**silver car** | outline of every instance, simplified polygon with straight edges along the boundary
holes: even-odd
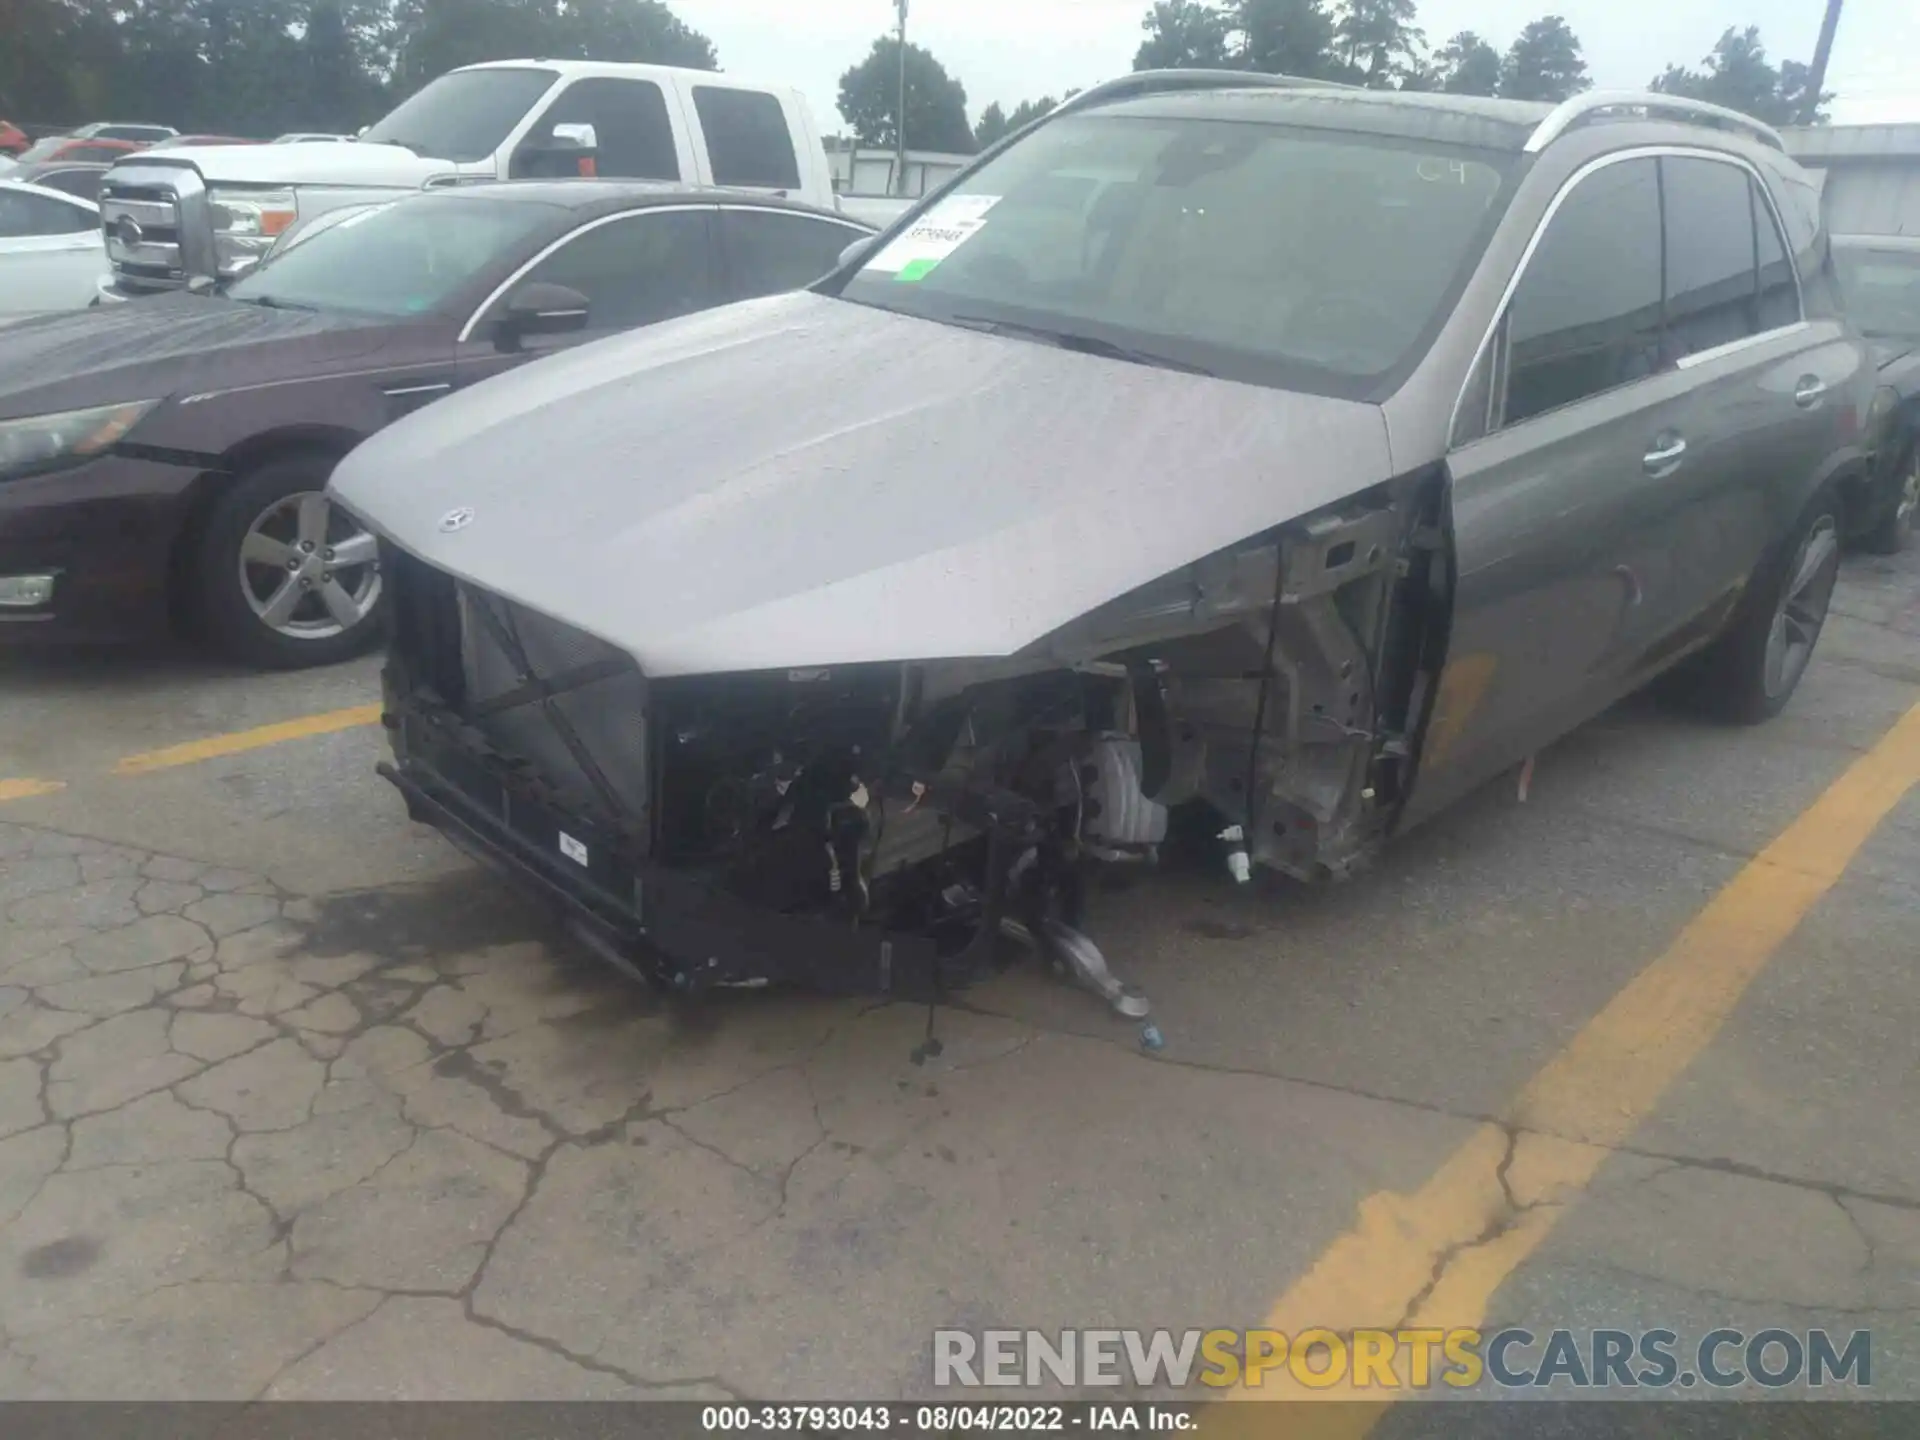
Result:
[[[675,988],[782,981],[909,996],[944,994],[989,964],[1002,937],[1033,945],[1129,1016],[1146,1006],[1110,972],[1082,919],[1091,867],[1149,864],[1172,835],[1211,845],[1234,881],[1262,866],[1308,880],[1346,875],[1390,838],[1656,678],[1732,721],[1761,721],[1788,703],[1820,635],[1839,561],[1840,489],[1860,474],[1873,368],[1837,303],[1816,191],[1764,125],[1674,96],[1599,93],[1545,106],[1179,72],[1100,86],[996,147],[809,292],[746,303],[582,349],[461,393],[380,433],[334,472],[337,497],[391,542],[397,619],[385,707],[407,807],[529,883],[609,958]]]

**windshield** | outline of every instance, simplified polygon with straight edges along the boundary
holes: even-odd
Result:
[[[242,302],[298,309],[328,310],[395,318],[434,312],[521,240],[550,222],[554,212],[544,205],[436,195],[399,202],[352,215],[275,254],[226,290],[227,297]]]
[[[396,143],[423,155],[459,163],[477,162],[493,155],[518,123],[558,77],[552,70],[511,68],[459,71],[439,77],[371,127],[360,138],[362,143]]]
[[[1084,116],[1055,120],[976,172],[860,269],[839,292],[849,300],[936,319],[1046,338],[1049,331],[1083,347],[1265,383],[1337,394],[1363,394],[1410,358],[1481,245],[1507,157],[1373,135],[1338,134],[1230,121]]]
[[[1832,253],[1849,311],[1864,335],[1920,340],[1920,249],[1879,249],[1836,245]]]

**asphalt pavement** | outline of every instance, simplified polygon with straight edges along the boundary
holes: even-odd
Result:
[[[1872,1397],[1920,1399],[1920,556],[1850,558],[1816,662],[1786,715],[1731,731],[1634,700],[1539,756],[1526,799],[1507,780],[1405,838],[1365,877],[1320,891],[1186,867],[1099,893],[1090,926],[1119,974],[1152,997],[1160,1050],[1082,993],[1022,965],[937,1009],[759,992],[664,1004],[556,940],[543,917],[405,815],[372,767],[382,752],[375,664],[261,678],[170,652],[0,659],[0,1398],[907,1398],[931,1395],[935,1329],[1399,1327],[1674,1330],[1685,1347],[1713,1330],[1870,1333]]]

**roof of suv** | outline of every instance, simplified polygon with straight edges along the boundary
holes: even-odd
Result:
[[[1743,141],[1784,153],[1784,142],[1770,127],[1737,112],[1680,97],[1630,91],[1588,91],[1561,105],[1429,92],[1377,91],[1278,77],[1243,85],[1216,73],[1189,72],[1184,84],[1180,72],[1159,72],[1126,78],[1071,101],[1061,108],[1100,109],[1102,113],[1157,117],[1207,118],[1376,134],[1505,151],[1537,151],[1573,129],[1598,121],[1637,121],[1691,134],[1736,135]]]
[[[1518,151],[1554,107],[1541,103],[1431,93],[1340,89],[1251,87],[1158,92],[1101,106],[1101,113],[1158,118],[1202,118],[1299,126],[1307,128],[1367,132]]]

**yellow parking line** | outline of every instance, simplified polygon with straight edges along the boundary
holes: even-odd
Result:
[[[377,723],[382,706],[374,704],[312,715],[247,730],[213,736],[123,758],[114,765],[114,774],[133,775],[182,766],[287,742]]]
[[[24,779],[0,779],[0,802],[34,797],[54,793],[65,788],[64,782]]]
[[[1610,1153],[1629,1138],[1671,1084],[1705,1049],[1766,963],[1843,873],[1882,820],[1920,780],[1920,706],[1916,706],[1718,893],[1657,959],[1636,977],[1533,1077],[1507,1109],[1509,1128],[1483,1124],[1414,1195],[1380,1192],[1361,1202],[1358,1218],[1276,1302],[1263,1324],[1291,1336],[1318,1326],[1343,1334],[1362,1328],[1478,1328],[1497,1289],[1543,1241]],[[1348,1398],[1356,1403],[1289,1413],[1285,1435],[1360,1438],[1370,1431],[1396,1392],[1301,1387],[1282,1366],[1268,1371],[1263,1386],[1237,1391],[1235,1400]],[[1257,1406],[1233,1402],[1207,1412],[1211,1432],[1280,1434],[1276,1416],[1256,1417]]]

